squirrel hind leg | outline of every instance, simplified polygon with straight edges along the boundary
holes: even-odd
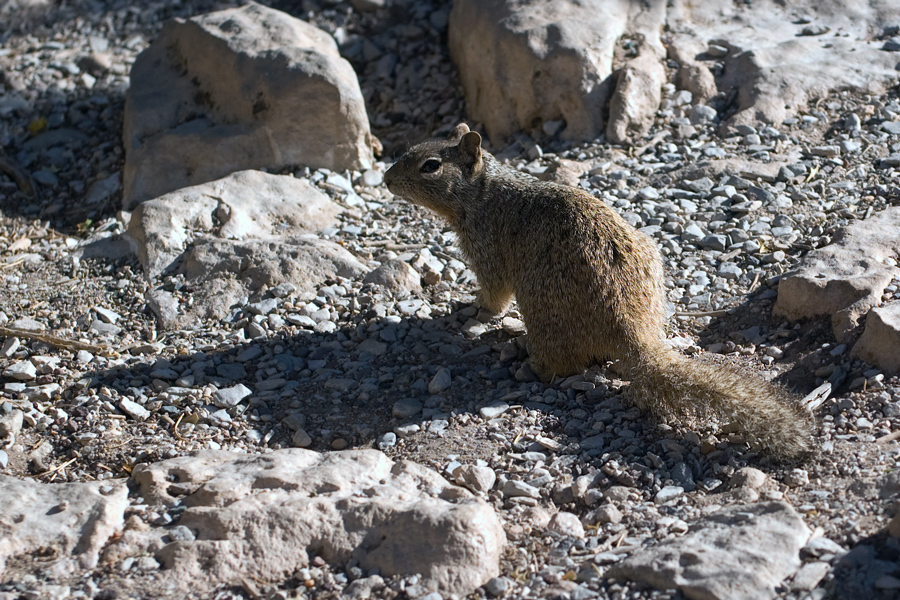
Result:
[[[549,348],[533,332],[529,332],[525,341],[529,357],[528,362],[532,370],[543,382],[547,383],[558,377],[565,377],[585,371],[589,365],[576,357],[555,347]]]

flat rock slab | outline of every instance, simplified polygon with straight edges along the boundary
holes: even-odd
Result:
[[[249,170],[235,173],[218,180],[182,189],[138,205],[132,216],[127,233],[135,248],[146,274],[153,280],[163,275],[181,273],[194,289],[192,306],[186,307],[179,303],[173,294],[158,288],[151,291],[148,299],[163,329],[177,328],[204,318],[224,318],[234,304],[264,286],[271,288],[289,282],[301,293],[312,292],[317,283],[334,276],[351,277],[361,276],[368,269],[336,243],[317,238],[313,233],[334,223],[340,208],[323,193],[305,180]]]
[[[336,42],[329,34],[305,22],[260,4],[250,3],[245,6],[168,22],[156,40],[134,61],[127,95],[123,126],[126,155],[123,186],[123,203],[126,209],[176,189],[216,179],[242,169],[299,165],[336,170],[369,168],[373,161],[373,150],[381,145],[370,133],[364,102],[353,67],[340,56]]]
[[[717,92],[736,93],[737,110],[729,120],[729,125],[746,124],[756,127],[760,122],[777,125],[813,99],[824,97],[831,90],[848,88],[877,93],[890,87],[896,79],[897,54],[884,51],[882,37],[884,26],[900,22],[900,4],[876,0],[846,2],[839,0],[802,0],[786,4],[773,0],[748,3],[723,3],[717,0],[678,0],[668,9],[667,24],[672,34],[671,53],[682,62],[683,67],[699,66],[706,70],[717,61],[722,65],[721,74],[715,80]],[[726,49],[725,56],[715,56],[709,45]]]
[[[97,564],[100,551],[124,522],[124,512],[128,504],[128,489],[123,481],[53,484],[45,484],[0,475],[0,574],[9,560],[18,557],[33,557],[39,555],[50,563],[45,572],[60,577],[85,569],[93,568]]]
[[[894,278],[900,277],[900,269],[895,265],[898,258],[898,232],[900,228],[900,207],[891,207],[873,215],[865,220],[855,222],[835,233],[833,244],[809,252],[797,269],[783,275],[779,284],[778,297],[773,310],[773,314],[792,320],[808,317],[831,316],[834,335],[841,342],[848,340],[868,312],[881,303],[884,291]],[[900,353],[900,346],[893,350],[895,356]]]
[[[810,531],[801,518],[787,503],[772,502],[727,508],[703,519],[693,526],[686,535],[637,552],[608,571],[610,577],[642,582],[660,589],[678,588],[689,598],[699,600],[769,600],[776,595],[775,587],[801,567],[799,552],[809,538]]]
[[[457,65],[472,120],[481,121],[494,146],[503,147],[511,135],[524,131],[538,139],[561,130],[560,136],[571,141],[591,141],[603,134],[612,142],[625,144],[645,132],[659,107],[667,59],[678,63],[677,86],[692,93],[692,102],[702,104],[722,93],[734,99],[737,109],[726,125],[780,124],[810,100],[827,94],[830,90],[852,88],[875,93],[888,89],[896,81],[897,54],[883,50],[883,27],[900,22],[900,4],[874,0],[850,3],[839,0],[802,0],[786,4],[771,0],[731,3],[712,0],[629,2],[622,0],[456,0],[450,16],[448,38],[451,56]],[[734,105],[713,104],[714,112],[731,113]],[[665,48],[659,33],[664,30],[668,33]]]
[[[427,589],[464,596],[499,573],[499,560],[506,536],[492,508],[465,490],[452,485],[432,470],[407,461],[393,462],[378,450],[355,450],[323,454],[301,449],[289,449],[258,455],[211,451],[134,468],[133,478],[146,502],[186,506],[177,525],[190,529],[195,539],[172,541],[155,552],[163,566],[166,581],[193,591],[211,589],[223,583],[239,585],[243,579],[275,582],[289,577],[316,555],[341,566],[354,559],[363,570],[377,569],[383,575],[421,573]]]

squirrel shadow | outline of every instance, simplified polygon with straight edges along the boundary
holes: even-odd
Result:
[[[434,464],[512,458],[518,460],[537,459],[577,476],[592,473],[599,487],[617,484],[646,489],[648,494],[664,485],[678,485],[689,491],[706,481],[724,482],[735,469],[750,463],[774,469],[780,465],[720,436],[717,440],[705,423],[696,423],[700,428],[656,422],[629,401],[627,384],[601,368],[592,368],[586,377],[559,379],[548,384],[537,381],[516,381],[515,375],[522,372],[524,352],[502,351],[518,341],[496,328],[474,339],[461,332],[476,312],[469,304],[457,304],[451,312],[424,319],[419,317],[381,318],[370,308],[328,334],[308,330],[295,334],[281,332],[229,347],[152,360],[133,358],[124,364],[87,373],[88,388],[62,392],[76,414],[106,402],[116,407],[122,397],[136,398],[171,435],[164,444],[149,443],[135,455],[126,447],[111,456],[124,464],[155,461],[205,447],[276,448],[293,446],[301,429],[311,438],[310,449],[321,451],[348,448],[380,447],[389,455]],[[201,391],[209,383],[221,390],[243,384],[252,392],[244,401],[227,409]],[[57,451],[79,452],[85,459],[110,460],[109,451],[99,446],[80,447],[73,439],[59,438]],[[439,393],[429,393],[428,385],[442,367],[450,371],[450,386]],[[536,422],[527,412],[544,414],[539,426],[525,431],[522,424]],[[397,444],[383,444],[384,433],[402,431]],[[734,327],[731,316],[717,321],[715,327]],[[453,430],[447,431],[445,422],[454,419]],[[235,317],[250,316],[238,310]]]

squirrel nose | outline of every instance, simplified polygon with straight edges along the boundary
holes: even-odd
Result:
[[[390,189],[391,186],[395,180],[394,168],[392,167],[388,169],[384,176],[384,182],[386,186]]]

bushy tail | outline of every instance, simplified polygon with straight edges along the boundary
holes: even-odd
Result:
[[[651,351],[643,351],[630,374],[635,401],[642,407],[662,415],[701,416],[712,413],[723,419],[737,423],[743,431],[755,438],[771,456],[784,460],[797,459],[812,451],[813,418],[811,414],[799,405],[799,399],[780,386],[770,382],[755,374],[741,371],[732,367],[689,359],[677,352],[661,345]]]

